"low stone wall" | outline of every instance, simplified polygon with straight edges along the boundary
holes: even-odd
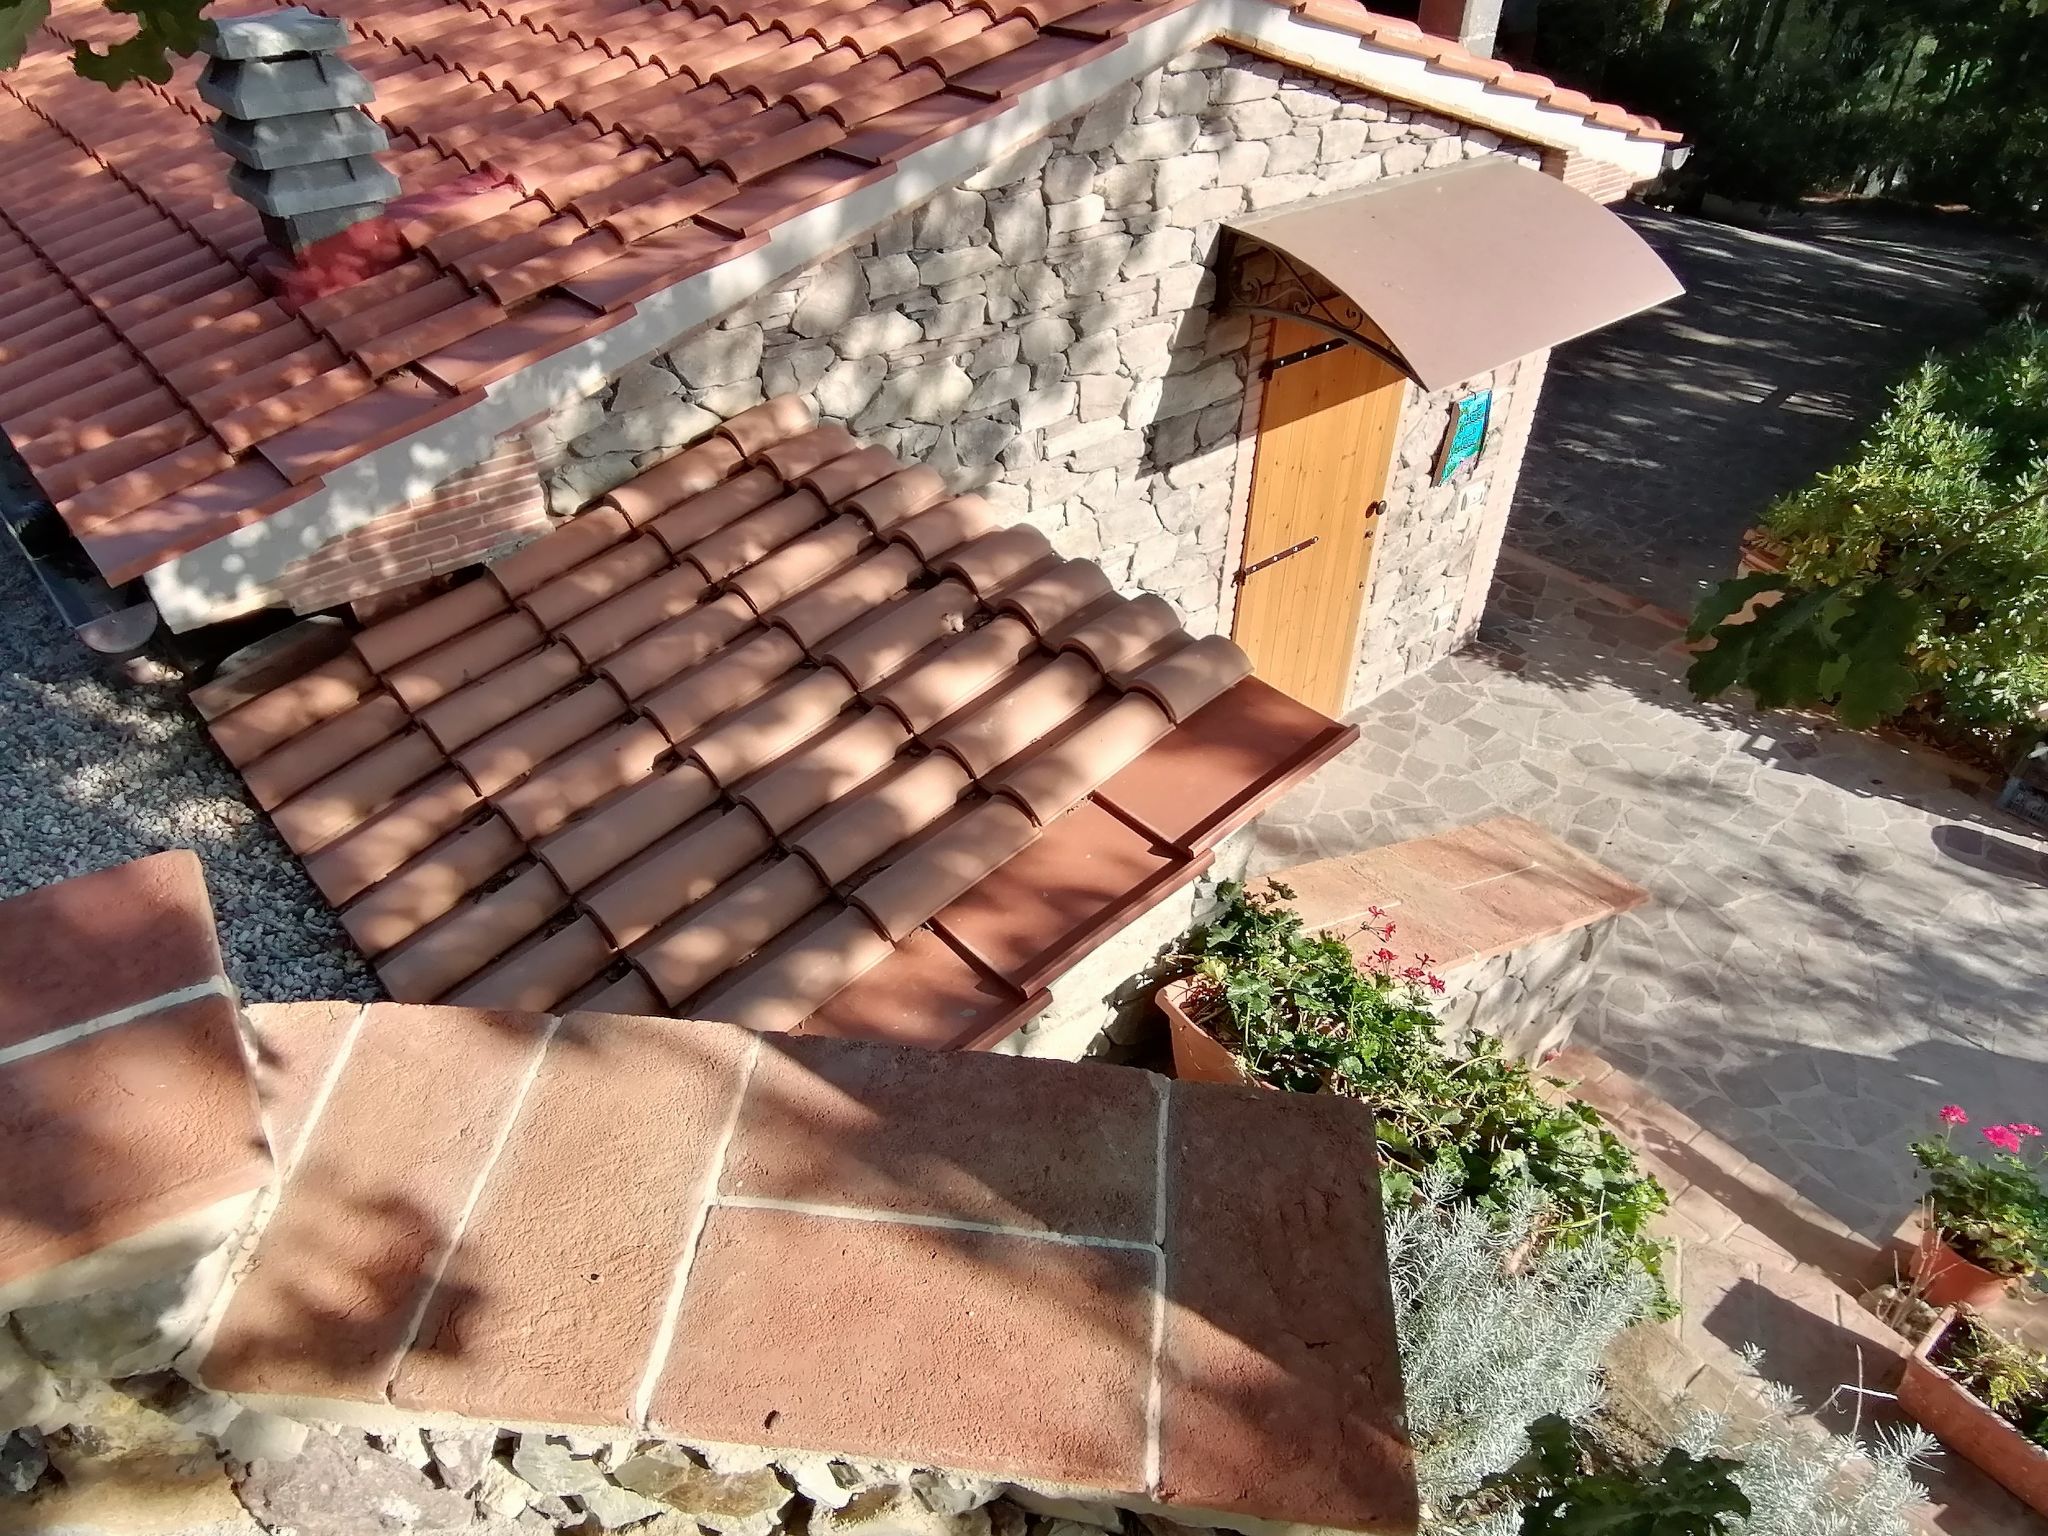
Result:
[[[1438,1009],[1445,1043],[1456,1047],[1478,1032],[1498,1038],[1509,1055],[1536,1062],[1566,1047],[1585,984],[1595,972],[1618,918],[1649,900],[1648,893],[1520,816],[1499,816],[1439,834],[1273,872],[1266,881],[1292,891],[1290,903],[1310,930],[1340,935],[1365,965],[1384,967],[1380,951],[1391,950],[1396,968],[1419,967],[1444,983]]]
[[[1440,973],[1447,991],[1436,999],[1445,1042],[1458,1046],[1481,1032],[1499,1040],[1510,1057],[1539,1063],[1567,1045],[1586,986],[1597,973],[1618,919],[1609,918]]]

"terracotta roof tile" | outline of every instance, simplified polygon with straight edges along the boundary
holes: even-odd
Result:
[[[385,619],[289,681],[209,688],[210,727],[396,997],[546,1007],[612,995],[765,1028],[853,1029],[835,996],[876,997],[874,975],[937,988],[931,1000],[881,1008],[907,1039],[983,1044],[1041,1007],[1043,983],[1125,920],[1205,868],[1207,846],[1351,734],[1240,675],[1241,655],[1224,640],[1189,641],[1152,600],[1118,598],[1091,564],[1061,561],[1029,530],[1001,530],[978,498],[931,501],[944,487],[777,399],[746,414],[477,579]],[[792,476],[849,499],[839,514]]]

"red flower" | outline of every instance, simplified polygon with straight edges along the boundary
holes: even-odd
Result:
[[[1981,1133],[1987,1141],[2000,1150],[2009,1154],[2016,1154],[2022,1146],[2020,1134],[2013,1126],[2001,1126],[1985,1127]]]
[[[1943,1107],[1939,1113],[1939,1117],[1943,1123],[1951,1125],[1967,1125],[1969,1121],[1969,1116],[1960,1106],[1951,1104]]]
[[[1374,953],[1374,960],[1381,964],[1389,964],[1396,959],[1395,952],[1389,949],[1382,948]]]
[[[1446,989],[1446,985],[1442,978],[1432,974],[1427,977],[1427,982],[1432,991],[1442,994]]]
[[[2043,1135],[2041,1128],[2032,1124],[2014,1122],[2007,1127],[2025,1137],[2039,1137]]]

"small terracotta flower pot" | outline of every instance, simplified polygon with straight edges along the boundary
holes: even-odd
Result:
[[[1196,978],[1184,977],[1160,986],[1154,998],[1168,1022],[1175,1079],[1186,1081],[1237,1084],[1244,1084],[1249,1080],[1231,1050],[1191,1018],[1186,1006]]]
[[[1952,1248],[1932,1223],[1922,1225],[1919,1243],[1913,1254],[1912,1269],[1926,1302],[1935,1307],[1969,1306],[1980,1309],[1993,1305],[2012,1290],[2015,1280],[1999,1275],[1965,1259]]]
[[[1954,1308],[1946,1309],[1907,1360],[1897,1397],[1900,1408],[1940,1440],[1949,1450],[1979,1468],[2039,1514],[2048,1516],[2048,1453],[1932,1363],[1930,1356],[1955,1319]]]

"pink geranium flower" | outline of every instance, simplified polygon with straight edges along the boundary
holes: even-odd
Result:
[[[2025,1137],[2039,1137],[2043,1135],[2041,1128],[2030,1123],[2022,1123],[2016,1122],[2007,1127]]]
[[[2009,1154],[2016,1154],[2022,1146],[2020,1133],[2012,1126],[1999,1125],[1984,1128],[1981,1133],[1985,1139],[1998,1149]]]
[[[1969,1116],[1961,1106],[1952,1104],[1942,1107],[1939,1113],[1939,1117],[1943,1123],[1951,1125],[1967,1125],[1969,1121]]]

